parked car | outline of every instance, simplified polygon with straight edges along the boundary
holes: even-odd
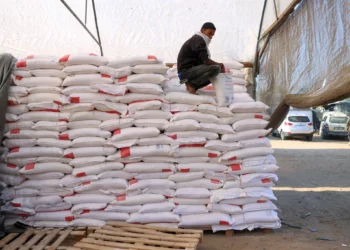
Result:
[[[325,112],[323,116],[320,129],[320,135],[323,139],[327,139],[332,136],[337,137],[342,137],[346,138],[348,137],[348,133],[346,129],[346,124],[348,119],[347,115],[341,112]]]
[[[307,139],[308,141],[312,141],[313,139],[314,128],[313,125],[313,114],[311,109],[302,110],[295,109],[291,110],[290,110],[285,119],[278,129],[277,128],[277,132],[280,136],[282,140],[285,140],[289,138],[299,137],[303,137]],[[276,130],[275,133],[276,135]]]

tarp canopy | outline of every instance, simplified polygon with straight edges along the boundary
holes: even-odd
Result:
[[[253,62],[264,0],[122,0],[95,0],[97,17],[104,54],[111,57],[124,57],[135,55],[153,54],[163,58],[165,62],[176,62],[177,54],[182,44],[193,34],[198,31],[204,22],[211,21],[217,26],[217,32],[210,46],[214,60],[232,59]],[[0,0],[0,52],[6,52],[20,58],[32,54],[47,54],[60,56],[69,53],[82,53],[86,52],[99,54],[99,47],[59,0],[18,0],[14,1]],[[273,0],[268,0],[262,30],[267,29],[276,19],[276,14],[279,15],[289,5],[292,0],[275,0],[276,7]],[[85,0],[66,0],[67,3],[80,18],[83,22],[85,18]],[[96,32],[91,0],[87,0],[87,26],[96,37]]]

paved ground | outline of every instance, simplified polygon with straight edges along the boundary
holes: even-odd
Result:
[[[226,237],[221,233],[213,234],[205,233],[204,241],[198,250],[206,250],[257,249],[261,250],[282,249],[303,249],[307,250],[320,249],[350,249],[350,147],[347,141],[341,140],[330,140],[324,141],[316,136],[312,142],[293,140],[285,141],[272,137],[271,140],[280,169],[278,172],[280,180],[275,189],[275,193],[278,199],[277,205],[280,209],[280,216],[283,222],[295,226],[300,226],[301,230],[286,226],[270,234],[265,234],[257,232],[242,232],[230,237]],[[328,239],[332,241],[316,240],[316,238]],[[306,213],[311,213],[307,218],[302,218]],[[348,245],[348,247],[342,247],[342,243]],[[318,232],[311,232],[314,228]]]

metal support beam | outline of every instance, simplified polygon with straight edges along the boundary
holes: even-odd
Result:
[[[95,7],[95,3],[94,0],[92,0],[92,4],[94,16],[96,30],[98,38],[99,44],[101,44],[101,40],[99,30],[97,19],[96,11]],[[101,48],[101,55],[103,55],[103,52]]]
[[[85,26],[87,23],[87,1],[89,0],[85,0]]]
[[[277,9],[276,0],[273,0],[274,6],[274,8],[276,19],[278,19],[278,13]]]
[[[99,40],[98,41],[95,37],[86,26],[75,13],[69,6],[65,1],[66,0],[60,0],[62,3],[71,13],[82,26],[92,38],[98,45],[100,48],[101,55],[103,55],[103,51],[102,46]],[[96,16],[95,14],[95,19],[97,22]]]

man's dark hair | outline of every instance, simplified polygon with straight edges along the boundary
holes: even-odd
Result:
[[[210,29],[216,30],[216,28],[213,23],[209,22],[205,22],[207,23],[204,23],[201,29],[201,30]]]

